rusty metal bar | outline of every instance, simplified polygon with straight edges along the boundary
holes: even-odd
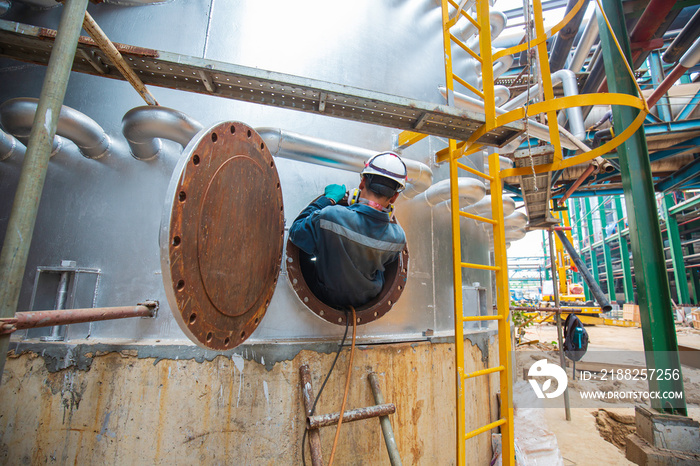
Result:
[[[16,313],[14,318],[8,318],[0,319],[0,333],[11,333],[17,330],[42,327],[108,320],[136,317],[154,317],[158,309],[158,302],[151,301],[134,306],[74,309],[21,312]]]
[[[395,413],[396,409],[394,404],[390,403],[355,409],[344,412],[342,422],[351,422],[380,416],[384,416]],[[330,413],[330,414],[307,416],[307,428],[312,429],[316,429],[337,424],[340,418],[339,413]]]
[[[391,465],[394,466],[401,466],[402,463],[393,432],[392,426],[388,416],[380,416],[380,423],[382,430]],[[375,401],[379,406],[385,403],[379,384],[378,376],[373,372],[369,374],[368,378]]]
[[[559,205],[563,205],[566,201],[587,178],[595,171],[596,167],[595,165],[591,164],[586,169],[576,181],[575,181],[558,202]]]
[[[107,56],[124,77],[142,97],[148,105],[158,106],[158,103],[153,96],[133,70],[126,62],[115,46],[87,11],[86,10],[83,25],[84,29]]]
[[[302,365],[299,370],[302,384],[302,391],[306,416],[309,417],[312,413],[314,396],[311,381],[311,377],[308,365]],[[309,442],[309,446],[311,453],[312,466],[323,466],[322,451],[321,446],[320,433],[318,429],[309,429],[308,432]]]

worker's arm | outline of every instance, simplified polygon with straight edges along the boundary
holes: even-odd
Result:
[[[315,200],[304,209],[294,221],[289,231],[289,237],[293,244],[294,244],[308,254],[314,254],[319,234],[318,219],[320,211],[327,206],[334,205],[345,196],[345,185],[330,185],[325,188],[324,195]]]
[[[612,110],[608,110],[600,120],[590,127],[589,126],[588,131],[590,131],[596,129],[602,125],[604,123],[612,118]]]

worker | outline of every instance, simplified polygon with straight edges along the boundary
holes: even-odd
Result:
[[[612,110],[611,106],[608,106],[608,109],[602,118],[588,128],[587,131],[592,131],[600,128],[605,125],[606,129],[609,128],[609,131],[597,131],[594,135],[592,144],[593,148],[598,147],[603,136],[614,135],[612,127]],[[605,124],[609,122],[609,124]]]
[[[378,295],[383,288],[385,266],[398,258],[406,243],[405,233],[398,223],[392,222],[393,204],[406,185],[407,167],[398,155],[392,152],[383,152],[370,158],[361,173],[360,187],[348,196],[344,185],[331,184],[325,188],[324,194],[307,206],[295,220],[289,232],[291,242],[306,253],[313,256],[314,271],[305,278],[312,292],[326,304],[339,309],[362,306]],[[347,207],[338,204],[347,198]]]

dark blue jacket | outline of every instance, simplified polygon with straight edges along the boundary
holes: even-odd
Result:
[[[390,215],[363,204],[355,204],[349,207],[332,205],[328,198],[322,196],[302,211],[289,230],[289,237],[294,244],[306,253],[316,257],[315,266],[315,277],[317,282],[309,285],[319,299],[332,306],[346,308],[349,304],[356,307],[363,305],[379,294],[384,284],[384,270],[386,265],[396,259],[406,244],[405,232],[398,224],[390,222]]]

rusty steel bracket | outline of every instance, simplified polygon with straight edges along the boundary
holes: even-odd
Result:
[[[0,335],[6,334],[10,334],[16,331],[17,329],[16,325],[19,319],[16,318],[0,318]]]

